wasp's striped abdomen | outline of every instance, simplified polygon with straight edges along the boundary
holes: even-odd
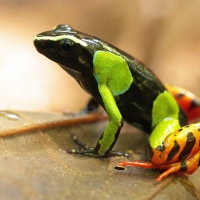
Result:
[[[195,172],[198,168],[200,164],[200,123],[195,124],[187,125],[168,135],[163,142],[161,146],[159,146],[155,149],[151,148],[151,162],[136,161],[130,162],[123,162],[119,163],[119,166],[136,166],[146,168],[153,168],[162,170],[166,170],[161,175],[156,178],[157,181],[161,181],[165,177],[173,173],[178,173],[191,174]]]
[[[200,117],[200,98],[195,95],[192,93],[180,87],[175,86],[171,86],[167,84],[165,85],[168,90],[174,97],[178,103],[180,107],[184,110],[187,115],[189,121],[194,120]]]
[[[190,155],[193,154],[199,150],[200,140],[200,123],[195,123],[197,124],[193,124],[187,125],[172,133],[168,135],[162,144],[162,148],[160,148],[160,146],[155,149],[151,149],[151,161],[155,164],[160,165],[160,164],[176,162],[182,160],[186,158]]]

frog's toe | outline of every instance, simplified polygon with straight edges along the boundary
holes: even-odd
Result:
[[[96,153],[95,154],[94,147],[88,147],[87,149],[83,149],[83,148],[77,150],[75,149],[71,149],[67,150],[67,153],[74,154],[78,154],[86,156],[96,157],[100,157],[98,158],[103,157],[105,156],[101,156]]]

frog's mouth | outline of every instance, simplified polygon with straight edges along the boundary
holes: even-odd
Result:
[[[45,56],[51,60],[58,63],[61,67],[62,68],[69,74],[77,80],[78,80],[78,74],[80,74],[80,72],[76,70],[72,69],[71,68],[61,64],[59,61],[60,61],[56,51],[51,46],[53,45],[47,44],[51,42],[52,41],[41,40],[37,40],[37,37],[34,41],[34,44],[38,52]]]
[[[54,59],[52,58],[56,58],[57,53],[56,52],[54,49],[52,43],[51,45],[51,41],[43,40],[38,40],[38,38],[36,35],[34,42],[34,44],[38,52],[42,54],[48,58],[52,60]],[[54,61],[56,61],[55,59]]]

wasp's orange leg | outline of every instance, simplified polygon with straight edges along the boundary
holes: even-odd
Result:
[[[200,154],[200,150],[198,150],[195,154],[191,155],[189,155],[187,159],[177,162],[173,163],[169,163],[160,165],[156,165],[150,162],[135,161],[133,162],[120,162],[118,165],[123,167],[128,166],[136,166],[144,168],[150,168],[154,169],[167,170],[155,179],[157,180],[155,181],[160,181],[164,178],[171,174],[176,173],[192,174],[193,173],[197,170],[199,166]]]

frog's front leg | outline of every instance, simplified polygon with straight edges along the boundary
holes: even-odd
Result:
[[[116,155],[123,155],[120,153],[114,152],[110,152],[116,142],[123,124],[123,120],[120,112],[119,111],[114,98],[111,92],[108,87],[104,84],[99,84],[98,88],[101,95],[104,103],[105,109],[109,117],[109,123],[104,132],[97,143],[96,147],[94,148],[90,148],[86,147],[78,141],[78,142],[82,148],[79,150],[75,150],[73,149],[67,152],[71,153],[82,154],[90,156],[99,157],[106,157],[113,154]]]
[[[117,140],[121,129],[123,125],[123,120],[120,112],[117,106],[114,98],[113,95],[107,86],[103,84],[100,84],[98,87],[100,93],[102,97],[104,103],[105,109],[109,117],[109,123],[100,139],[99,140],[94,150],[95,153],[101,156],[103,156],[109,152],[113,147]]]
[[[118,138],[121,129],[123,125],[123,119],[115,100],[115,97],[126,92],[129,88],[133,81],[133,78],[127,63],[122,57],[114,54],[110,52],[100,51],[96,51],[93,61],[94,68],[93,70],[93,74],[97,82],[98,88],[98,92],[100,95],[103,103],[102,107],[103,106],[109,118],[109,123],[104,132],[97,143],[96,147],[94,148],[81,149],[81,151],[77,151],[73,150],[72,153],[78,153],[86,155],[94,156],[99,157],[106,157],[112,155],[127,155],[116,152],[111,152],[112,149]]]

